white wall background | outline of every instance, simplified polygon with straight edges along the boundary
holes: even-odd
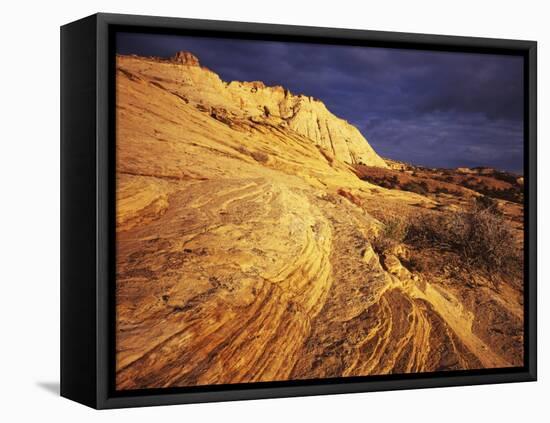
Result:
[[[545,1],[495,1],[380,1],[334,0],[330,2],[288,0],[247,2],[243,0],[186,1],[142,0],[52,2],[19,0],[3,3],[0,44],[0,102],[2,109],[0,140],[0,212],[2,229],[0,233],[1,272],[0,283],[0,420],[7,422],[44,420],[137,422],[250,421],[304,422],[389,421],[455,422],[480,421],[549,421],[550,371],[545,357],[549,352],[550,305],[548,295],[549,228],[545,221],[550,211],[550,201],[546,184],[550,182],[549,119],[550,32]],[[59,365],[59,25],[98,11],[350,28],[537,40],[539,44],[539,263],[539,383],[530,383],[238,402],[96,412],[56,396]]]

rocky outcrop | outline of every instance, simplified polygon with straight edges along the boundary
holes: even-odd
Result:
[[[224,82],[214,72],[199,66],[199,59],[191,53],[182,51],[177,53],[172,59],[166,62],[155,62],[156,66],[151,67],[151,59],[132,56],[120,56],[117,60],[122,67],[131,69],[136,76],[157,81],[161,86],[202,107],[226,110],[236,120],[252,120],[257,123],[283,128],[308,138],[316,145],[330,151],[336,160],[349,164],[363,164],[371,166],[387,167],[386,163],[373,149],[357,128],[329,111],[322,101],[302,94],[294,94],[280,86],[267,87],[262,81],[242,82],[238,81]]]
[[[182,52],[173,59],[117,57],[117,147],[116,326],[116,385],[118,389],[160,388],[334,377],[521,366],[523,349],[521,281],[500,280],[497,285],[467,269],[445,269],[449,260],[436,249],[417,251],[394,240],[397,245],[382,250],[378,238],[389,228],[382,223],[388,215],[409,216],[461,207],[465,199],[452,192],[422,195],[398,189],[387,189],[359,179],[352,164],[364,162],[372,166],[387,166],[354,127],[330,113],[321,101],[258,82],[225,82],[190,55]],[[445,265],[438,273],[430,260]],[[429,181],[430,173],[421,173]]]
[[[189,66],[200,66],[200,64],[199,60],[196,56],[189,52],[183,51],[179,51],[181,52],[177,52],[171,59],[171,62],[182,65]]]

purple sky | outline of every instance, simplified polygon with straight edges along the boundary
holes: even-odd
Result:
[[[437,167],[488,166],[523,173],[523,57],[512,56],[313,44],[144,34],[118,33],[116,53],[168,57],[180,50],[190,51],[198,57],[202,64],[219,74],[223,80],[260,80],[269,85],[282,85],[297,94],[301,93],[321,99],[332,112],[356,125],[381,156],[417,164]]]

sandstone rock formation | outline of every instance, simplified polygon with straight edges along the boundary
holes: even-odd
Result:
[[[312,140],[319,146],[327,150],[337,159],[350,164],[360,163],[373,166],[386,167],[386,163],[376,153],[361,134],[354,126],[332,114],[321,101],[301,94],[295,95],[280,86],[268,87],[261,81],[245,82],[234,81],[227,83],[221,80],[217,74],[201,66],[198,59],[189,52],[179,52],[172,58],[165,61],[132,57],[118,57],[119,66],[131,67],[137,76],[149,79],[156,84],[180,96],[196,106],[205,108],[214,113],[223,113],[235,120],[250,120],[279,127],[283,129],[290,128],[298,134],[305,136]]]
[[[200,64],[198,59],[196,56],[189,52],[183,51],[179,51],[181,52],[177,52],[171,60],[174,63],[189,66],[199,66]]]
[[[375,240],[387,225],[383,220],[390,215],[411,216],[450,213],[464,206],[468,198],[445,192],[416,193],[401,189],[387,189],[360,179],[353,166],[360,163],[390,172],[356,128],[329,112],[321,101],[258,82],[223,82],[216,74],[200,66],[198,59],[187,53],[179,53],[172,59],[117,56],[117,179],[116,384],[118,389],[133,389],[433,371],[519,366],[523,359],[523,293],[521,279],[452,267],[449,253],[402,243],[384,253],[377,250]],[[520,205],[499,199],[504,215],[520,225]],[[432,174],[426,170],[421,176],[428,180]],[[420,258],[428,264],[421,268],[417,262]],[[481,194],[469,190],[471,198]]]

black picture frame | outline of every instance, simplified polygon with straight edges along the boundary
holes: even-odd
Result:
[[[535,381],[537,376],[537,298],[536,294],[537,202],[536,141],[537,131],[537,46],[535,41],[524,41],[295,26],[125,15],[99,13],[61,27],[61,396],[98,409],[235,400],[469,385]],[[158,389],[118,392],[114,390],[114,290],[114,130],[114,72],[113,33],[120,31],[187,34],[271,40],[292,40],[338,44],[410,48],[449,51],[518,54],[524,57],[524,94],[525,244],[525,349],[524,367],[520,368],[341,378],[333,379]]]

